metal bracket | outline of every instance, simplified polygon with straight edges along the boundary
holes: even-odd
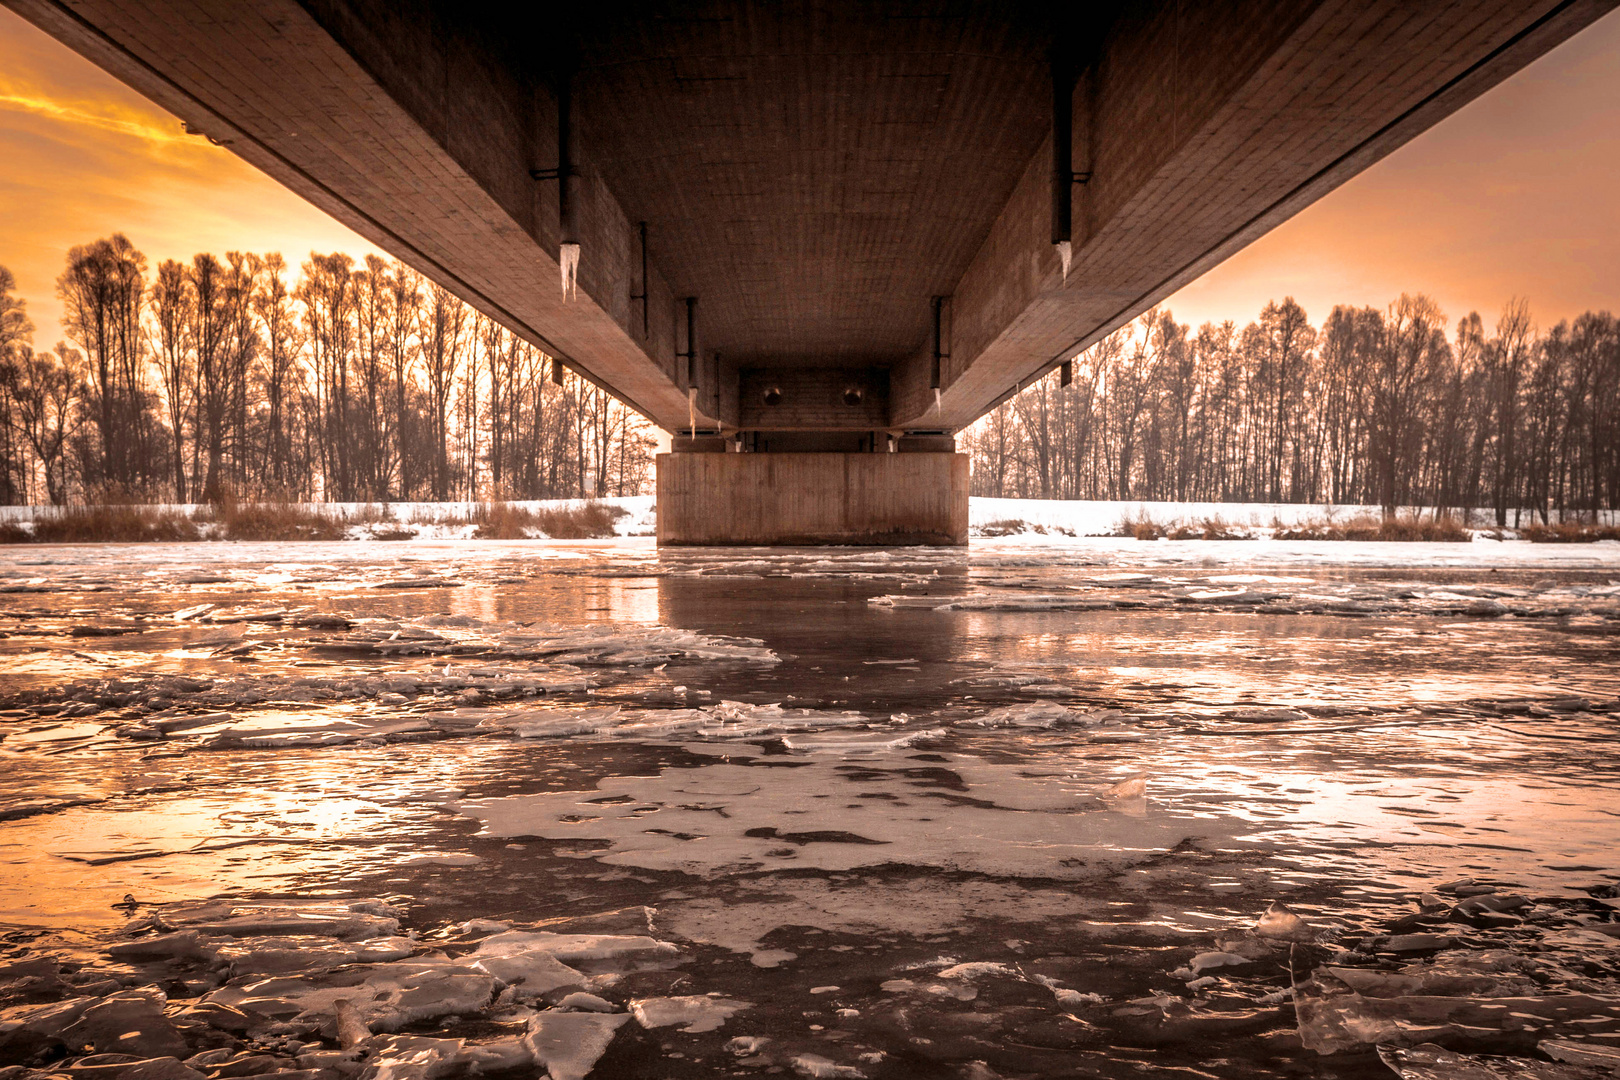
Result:
[[[1089,171],[1083,172],[1074,172],[1070,174],[1072,184],[1079,185],[1087,184],[1092,178],[1093,174]]]
[[[650,337],[649,325],[648,268],[647,245],[647,223],[643,221],[638,223],[641,253],[641,293],[632,292],[629,296],[630,301],[641,300],[643,308],[643,339]]]
[[[950,353],[944,349],[942,310],[951,298],[944,296],[933,296],[931,300],[933,328],[933,353],[930,374],[930,388],[937,391],[942,389],[943,361],[950,358]]]
[[[697,297],[686,297],[685,301],[686,313],[686,351],[675,353],[676,359],[685,359],[687,363],[685,384],[688,390],[696,389],[698,374],[698,353],[695,347]]]
[[[552,181],[561,179],[563,173],[561,168],[551,168],[549,169],[531,169],[529,174],[533,180],[540,181]]]

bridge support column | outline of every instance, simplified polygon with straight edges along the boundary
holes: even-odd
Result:
[[[761,453],[672,453],[657,455],[657,535],[660,546],[909,545],[965,546],[968,532],[969,456],[946,452],[887,453],[765,452]]]

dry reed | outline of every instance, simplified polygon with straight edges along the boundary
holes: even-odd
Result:
[[[1590,543],[1602,540],[1620,540],[1620,525],[1605,525],[1591,522],[1569,521],[1551,525],[1532,524],[1520,530],[1520,537],[1535,543]]]

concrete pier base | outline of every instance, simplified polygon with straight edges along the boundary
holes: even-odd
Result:
[[[671,453],[657,456],[657,534],[659,545],[966,545],[968,530],[969,461],[967,455],[951,453],[823,453]]]

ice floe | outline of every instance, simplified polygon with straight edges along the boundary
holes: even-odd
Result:
[[[958,757],[925,763],[901,756],[864,754],[849,764],[821,755],[785,768],[724,764],[662,770],[656,777],[608,777],[591,792],[563,792],[458,801],[454,809],[483,822],[483,836],[607,841],[610,847],[598,856],[605,863],[705,874],[745,867],[788,866],[834,870],[894,863],[994,874],[1085,878],[1189,841],[1236,837],[1234,825],[1179,812],[1168,804],[1140,817],[1113,813],[1096,795],[1096,781],[1029,775],[1023,768]],[[948,810],[951,828],[945,832],[928,826]]]
[[[687,995],[638,999],[630,1001],[630,1011],[642,1028],[653,1029],[675,1026],[686,1033],[698,1033],[716,1030],[738,1012],[751,1007],[750,1003],[718,996]]]

